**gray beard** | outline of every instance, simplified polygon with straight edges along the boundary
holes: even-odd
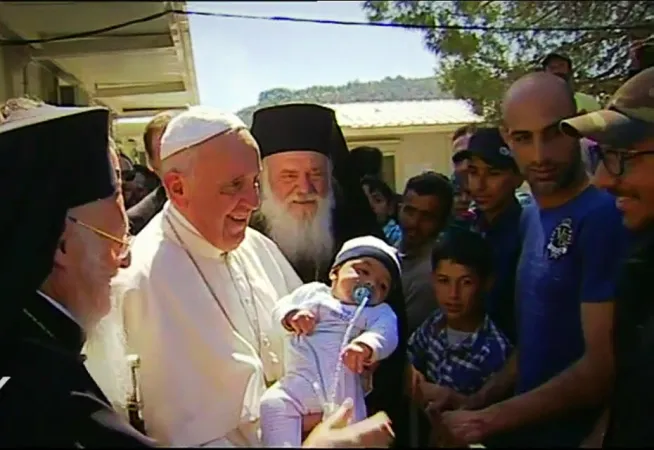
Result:
[[[94,329],[90,331],[83,351],[87,358],[85,364],[87,369],[98,385],[116,409],[124,413],[126,401],[132,390],[131,373],[127,358],[128,354],[121,313],[112,300],[112,311],[100,321]]]
[[[277,199],[270,190],[267,180],[263,179],[262,184],[260,213],[264,216],[268,235],[277,245],[292,265],[296,266],[302,263],[313,262],[320,266],[330,263],[334,249],[334,239],[332,231],[332,212],[334,204],[334,198],[331,193],[327,198],[320,200],[316,214],[313,218],[306,220],[298,220],[288,212],[285,204]]]

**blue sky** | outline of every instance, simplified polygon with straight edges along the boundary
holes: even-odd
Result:
[[[425,50],[420,33],[399,29],[310,24],[194,16],[190,16],[190,28],[201,103],[234,111],[256,103],[259,92],[277,87],[296,89],[317,85],[340,85],[354,80],[367,81],[378,80],[388,76],[422,77],[434,75],[435,57]],[[365,16],[358,1],[306,1],[302,2],[187,2],[189,10],[242,14],[291,16],[303,18],[365,21]]]

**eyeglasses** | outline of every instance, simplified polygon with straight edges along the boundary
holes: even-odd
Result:
[[[642,156],[654,154],[654,150],[644,151],[621,150],[598,147],[596,150],[599,156],[599,157],[607,171],[610,175],[617,177],[624,175],[628,162]]]
[[[128,234],[122,239],[116,237],[108,233],[75,218],[71,216],[68,216],[68,219],[74,223],[83,227],[93,232],[99,236],[114,242],[121,245],[118,255],[118,259],[122,260],[126,258],[129,254],[133,238],[134,237]]]

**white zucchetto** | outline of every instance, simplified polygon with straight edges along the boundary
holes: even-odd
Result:
[[[161,140],[160,158],[163,160],[179,152],[201,143],[211,138],[234,130],[247,128],[244,122],[235,114],[226,112],[216,108],[204,106],[193,106],[174,117],[167,126]]]

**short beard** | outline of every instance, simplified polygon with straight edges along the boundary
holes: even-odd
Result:
[[[576,144],[577,146],[572,159],[567,167],[558,175],[557,179],[551,182],[542,183],[529,180],[527,180],[531,190],[536,195],[551,195],[559,191],[570,187],[580,180],[581,173],[586,173],[581,153],[581,148],[580,144]]]
[[[87,359],[85,364],[91,375],[115,408],[119,410],[125,411],[127,399],[132,391],[131,373],[127,357],[128,355],[126,340],[122,320],[122,316],[115,301],[112,301],[112,310],[93,329],[89,334],[84,349]]]
[[[330,185],[328,197],[319,200],[316,215],[307,220],[297,219],[289,213],[284,202],[277,199],[271,191],[269,181],[264,171],[261,182],[261,202],[260,213],[264,216],[269,236],[278,246],[289,261],[296,267],[303,262],[314,262],[319,265],[330,264],[334,248],[334,240],[332,230],[332,213],[335,203],[334,196]]]

